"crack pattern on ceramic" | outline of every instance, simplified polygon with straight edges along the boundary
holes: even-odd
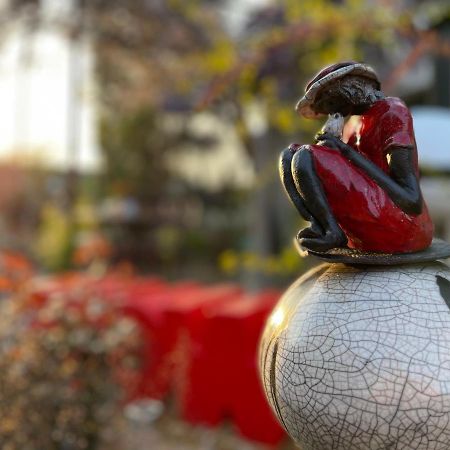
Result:
[[[446,450],[450,444],[450,278],[450,270],[441,262],[391,267],[356,268],[337,264],[320,266],[299,279],[285,294],[269,319],[261,342],[260,361],[262,380],[272,408],[288,432],[303,450],[363,450],[367,449],[428,450]]]

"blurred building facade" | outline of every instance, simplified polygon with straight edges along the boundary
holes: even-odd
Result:
[[[4,2],[2,15],[8,22],[2,36],[0,59],[0,94],[3,100],[0,106],[0,119],[4,126],[4,132],[0,137],[0,155],[7,158],[38,163],[46,167],[62,169],[73,168],[92,171],[97,170],[101,164],[97,139],[94,69],[94,58],[91,44],[87,35],[80,33],[73,35],[70,28],[76,19],[73,15],[74,3],[70,0],[29,2],[26,12],[9,19],[8,11],[17,6],[15,1]]]

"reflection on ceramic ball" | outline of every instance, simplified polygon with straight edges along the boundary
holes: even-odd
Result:
[[[446,265],[434,263],[387,267],[380,266],[357,268],[336,264],[324,265],[312,270],[291,286],[282,298],[269,319],[261,342],[260,355],[261,376],[269,402],[280,421],[302,450],[376,450],[385,449],[408,450],[447,450],[450,446],[450,270]]]

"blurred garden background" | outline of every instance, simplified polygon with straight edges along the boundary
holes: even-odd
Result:
[[[282,289],[316,262],[300,259],[291,242],[302,223],[282,192],[277,173],[278,153],[291,142],[308,143],[323,123],[298,118],[293,108],[307,81],[323,66],[341,60],[366,61],[378,71],[386,94],[402,97],[413,112],[421,165],[423,191],[435,222],[437,235],[450,240],[450,3],[446,0],[128,0],[0,0],[0,288],[2,293],[0,321],[0,447],[5,450],[100,449],[229,449],[292,448],[268,410],[260,417],[255,412],[267,408],[259,391],[249,393],[258,382],[255,363],[258,332]],[[238,392],[239,399],[228,404],[225,400]],[[214,370],[227,374],[219,383]]]

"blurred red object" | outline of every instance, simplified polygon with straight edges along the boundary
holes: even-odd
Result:
[[[130,291],[124,304],[124,312],[139,322],[145,337],[145,351],[144,365],[142,369],[142,379],[130,397],[148,397],[156,399],[162,399],[168,395],[172,384],[174,362],[173,357],[177,329],[169,327],[165,314],[171,305],[183,298],[200,292],[202,288],[199,284],[192,282],[182,282],[172,285],[158,283],[148,284],[136,284]]]
[[[198,307],[198,321],[184,320],[184,340],[178,341],[179,353],[185,359],[185,363],[177,367],[178,372],[176,394],[182,418],[190,422],[214,426],[226,418],[231,418],[242,435],[253,440],[273,445],[280,443],[286,435],[273,415],[268,405],[259,380],[256,357],[260,334],[265,321],[279,297],[279,292],[269,291],[254,295],[245,295],[240,291],[227,298],[225,302],[204,303]]]
[[[201,291],[180,295],[176,301],[166,310],[165,317],[167,328],[172,334],[173,352],[173,384],[175,400],[183,418],[183,413],[190,405],[185,403],[189,398],[189,390],[191,386],[190,371],[192,359],[205,353],[206,348],[201,338],[203,327],[208,318],[207,308],[216,308],[242,295],[243,290],[239,286],[228,284],[212,286],[203,286]]]

